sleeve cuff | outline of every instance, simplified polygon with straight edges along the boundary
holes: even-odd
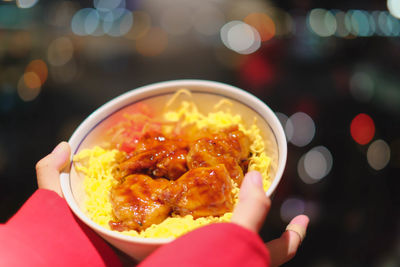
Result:
[[[216,223],[193,231],[158,249],[143,262],[141,266],[209,266],[269,266],[270,262],[270,256],[268,251],[261,238],[255,233],[233,223]],[[175,256],[178,252],[179,256]]]

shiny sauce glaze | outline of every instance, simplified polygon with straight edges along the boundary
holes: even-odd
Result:
[[[119,174],[115,178],[120,182],[111,189],[110,196],[114,219],[109,223],[111,228],[118,231],[131,230],[141,231],[153,224],[159,224],[173,213],[179,215],[191,215],[195,218],[210,216],[220,216],[233,210],[232,181],[240,185],[247,168],[247,164],[250,153],[250,142],[247,136],[235,126],[215,134],[205,132],[195,139],[187,137],[185,138],[169,137],[157,132],[146,133],[140,139],[137,146],[119,166]]]

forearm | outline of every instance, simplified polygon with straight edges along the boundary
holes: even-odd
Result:
[[[32,195],[15,215],[4,225],[0,225],[0,266],[9,266],[37,265],[46,266],[50,265],[59,266],[74,266],[79,265],[102,266],[112,265],[116,266],[120,265],[118,258],[110,247],[101,238],[75,218],[64,199],[60,198],[57,194],[49,190],[39,189]]]

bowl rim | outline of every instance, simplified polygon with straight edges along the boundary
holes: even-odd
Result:
[[[112,99],[99,107],[86,118],[76,129],[68,141],[71,147],[71,152],[70,163],[72,166],[72,159],[80,145],[89,133],[99,124],[104,120],[119,110],[129,105],[149,97],[153,96],[155,92],[171,93],[179,87],[199,87],[202,89],[196,89],[195,92],[200,92],[218,94],[231,98],[251,108],[267,121],[276,140],[278,151],[278,160],[276,174],[266,194],[269,198],[277,187],[282,177],[286,165],[287,153],[287,146],[286,137],[281,124],[278,118],[268,105],[253,95],[244,90],[237,87],[216,81],[193,79],[182,79],[180,80],[175,80],[159,82],[139,87],[128,91]],[[90,219],[78,206],[73,195],[68,172],[63,172],[60,176],[60,180],[62,192],[70,208],[77,217],[97,232],[109,237],[130,242],[134,242],[151,245],[166,244],[176,238],[147,238],[131,236],[107,229],[99,225]]]

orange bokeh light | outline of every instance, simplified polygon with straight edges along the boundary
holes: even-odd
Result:
[[[39,86],[43,85],[46,80],[47,80],[48,74],[48,69],[46,64],[43,60],[37,59],[38,60],[34,60],[29,63],[25,70],[25,73],[29,73],[31,72],[36,74],[39,78],[41,83]],[[25,82],[28,87],[32,88],[34,87],[30,87],[25,78]]]
[[[275,24],[271,18],[266,14],[262,13],[252,13],[245,17],[244,22],[250,25],[256,29],[259,33],[260,35],[261,41],[265,41],[269,40],[274,37],[276,33],[276,29]]]
[[[151,57],[160,55],[166,49],[168,42],[168,37],[166,33],[160,28],[156,28],[154,27],[149,30],[143,37],[139,38],[136,42],[136,46],[137,52],[144,56],[146,56]]]
[[[23,77],[25,85],[29,88],[32,89],[40,88],[42,84],[41,81],[41,80],[38,75],[34,72],[28,72],[24,73]]]
[[[375,126],[374,122],[371,117],[366,114],[362,113],[356,116],[352,121],[350,126],[350,130],[352,138],[358,143],[362,145],[364,145],[370,142],[374,136],[375,134]]]

